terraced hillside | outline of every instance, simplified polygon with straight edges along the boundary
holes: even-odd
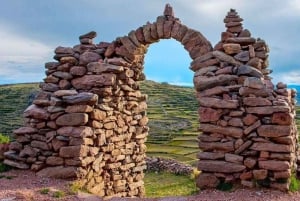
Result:
[[[7,135],[11,134],[13,130],[19,127],[23,124],[22,114],[23,112],[34,98],[34,95],[38,89],[38,83],[29,83],[27,84],[5,85],[0,86],[0,132]]]
[[[147,145],[147,154],[151,156],[161,156],[173,158],[177,160],[193,164],[196,162],[196,155],[198,151],[197,144],[197,136],[199,135],[198,126],[199,128],[197,111],[198,105],[196,101],[193,88],[189,87],[183,87],[166,84],[161,84],[151,81],[145,81],[141,83],[141,89],[144,94],[148,94],[148,112],[150,130]],[[38,89],[38,84],[34,84],[0,85],[0,133],[10,135],[14,129],[20,127],[22,124],[22,114],[25,109],[33,98]],[[298,129],[300,129],[300,106],[297,109],[297,119]]]
[[[149,118],[149,126],[150,128],[147,146],[147,154],[150,155],[170,157],[180,161],[191,163],[195,162],[196,155],[198,151],[197,138],[199,134],[198,127],[199,127],[197,111],[198,107],[193,88],[177,86],[166,84],[161,84],[151,81],[146,81],[141,84],[141,89],[143,93],[148,94],[148,107],[147,114]]]
[[[165,84],[161,84],[151,81],[145,81],[141,83],[141,89],[143,93],[148,94],[148,113],[150,130],[148,140],[148,155],[155,155],[171,157],[181,161],[193,161],[198,150],[197,147],[197,135],[198,121],[197,110],[198,106],[195,98],[193,88],[187,87],[183,87]],[[20,127],[23,121],[22,116],[23,111],[29,104],[38,89],[38,84],[18,84],[16,85],[6,85],[0,86],[0,133],[10,135],[14,129]]]

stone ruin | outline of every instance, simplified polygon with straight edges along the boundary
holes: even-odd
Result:
[[[171,5],[166,5],[163,16],[158,16],[155,22],[146,24],[111,42],[92,43],[97,33],[91,32],[79,37],[81,43],[72,47],[56,47],[54,58],[57,62],[49,62],[45,64],[47,76],[40,85],[41,90],[31,105],[24,111],[25,125],[14,132],[15,141],[10,144],[10,149],[6,154],[4,163],[22,169],[31,169],[41,176],[61,178],[76,178],[78,182],[92,193],[105,197],[142,197],[145,193],[143,179],[146,166],[145,159],[146,146],[145,142],[148,134],[147,95],[141,93],[138,83],[146,78],[143,72],[144,57],[150,45],[162,39],[174,39],[181,43],[192,59],[190,68],[194,73],[194,84],[199,104],[199,117],[200,125],[199,140],[198,169],[202,171],[196,181],[199,188],[215,187],[221,182],[237,182],[250,188],[258,184],[282,190],[289,190],[289,179],[296,169],[297,135],[295,120],[295,91],[287,89],[286,84],[280,83],[274,87],[269,76],[271,72],[268,68],[268,47],[264,40],[252,37],[250,31],[242,27],[242,20],[232,8],[224,19],[226,31],[221,33],[221,41],[213,48],[208,40],[201,33],[186,26],[175,16]]]

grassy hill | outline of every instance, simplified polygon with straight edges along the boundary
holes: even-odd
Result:
[[[195,156],[198,151],[197,144],[197,138],[198,134],[197,130],[198,126],[197,104],[194,93],[194,89],[189,87],[183,87],[166,84],[161,84],[151,81],[145,81],[141,83],[141,89],[143,93],[148,94],[148,108],[147,113],[150,120],[149,123],[150,128],[147,146],[148,146],[148,155],[153,156],[167,156],[182,161],[193,163],[196,157]],[[22,113],[28,106],[33,99],[35,94],[39,89],[37,83],[27,84],[5,85],[0,86],[0,133],[10,135],[13,130],[23,125]]]
[[[143,93],[148,94],[148,108],[147,113],[150,120],[149,123],[150,128],[147,146],[147,155],[152,156],[163,156],[168,157],[191,164],[195,163],[196,155],[198,151],[197,144],[197,136],[200,134],[197,130],[198,126],[199,128],[197,111],[198,107],[193,88],[177,86],[166,84],[161,84],[151,81],[145,81],[141,83],[141,89]],[[0,133],[10,135],[14,129],[20,127],[23,123],[22,114],[25,108],[29,105],[38,89],[38,84],[36,83],[28,84],[6,85],[0,86]],[[298,107],[297,123],[300,125],[300,107]]]
[[[7,135],[11,134],[13,130],[23,125],[23,120],[22,115],[23,111],[27,108],[34,97],[34,95],[39,89],[37,83],[30,83],[26,84],[6,85],[0,85],[0,132]]]

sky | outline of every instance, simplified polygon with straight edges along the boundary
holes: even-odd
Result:
[[[54,49],[58,46],[72,47],[79,43],[78,36],[93,30],[98,33],[95,43],[103,41],[110,42],[119,36],[123,36],[147,23],[156,21],[156,17],[162,15],[166,3],[170,3],[174,10],[176,16],[188,27],[199,31],[214,45],[220,40],[221,32],[225,30],[223,20],[230,8],[234,8],[244,20],[243,27],[249,29],[253,37],[263,39],[268,43],[270,50],[269,57],[270,67],[273,71],[272,75],[274,84],[280,81],[290,84],[300,84],[300,0],[250,0],[153,0],[149,1],[143,0],[55,0],[48,1],[27,0],[7,0],[1,2],[0,13],[0,84],[35,82],[42,82],[45,77],[44,62],[53,61]],[[145,58],[145,70],[146,78],[155,81],[183,85],[192,85],[193,72],[188,68],[191,60],[181,44],[174,40],[162,40],[150,46]]]

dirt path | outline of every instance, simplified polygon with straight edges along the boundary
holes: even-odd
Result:
[[[75,195],[70,195],[70,188],[68,187],[69,181],[37,177],[32,171],[12,170],[8,172],[0,174],[6,176],[0,179],[0,201],[31,201],[29,200],[43,201],[101,201],[102,199],[92,195],[83,193],[79,193]],[[180,197],[150,198],[146,199],[134,198],[136,199],[124,198],[114,198],[110,201],[137,201],[141,200],[150,201],[300,201],[300,193],[283,193],[283,192],[265,189],[238,189],[233,192],[225,192],[214,190],[204,190],[195,195],[196,196]],[[66,194],[61,198],[56,198],[53,196],[60,194],[56,192],[63,192]],[[40,190],[50,189],[47,194],[42,194]]]

